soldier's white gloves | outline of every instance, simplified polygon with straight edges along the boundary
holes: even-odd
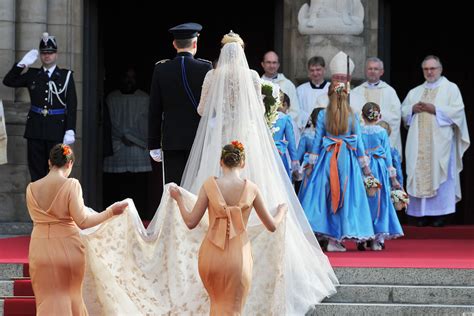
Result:
[[[73,144],[75,141],[75,134],[73,130],[67,130],[65,134],[63,139],[63,143],[67,145]]]
[[[150,155],[154,161],[158,162],[162,162],[162,150],[160,149],[152,149],[154,150],[150,150]]]
[[[37,60],[38,56],[38,50],[34,49],[33,49],[26,53],[25,55],[22,59],[18,64],[19,67],[27,67],[33,64]]]

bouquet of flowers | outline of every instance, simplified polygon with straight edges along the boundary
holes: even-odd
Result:
[[[375,196],[375,195],[380,188],[381,190],[382,185],[378,179],[372,176],[368,176],[364,178],[364,183],[368,196],[372,197]]]
[[[263,101],[265,108],[265,114],[264,114],[267,125],[273,134],[277,131],[273,126],[276,121],[278,117],[278,112],[277,110],[281,105],[280,89],[278,85],[266,80],[261,80],[261,86]]]
[[[396,190],[392,190],[391,193],[391,199],[393,203],[396,210],[399,211],[405,208],[406,208],[409,203],[409,197],[407,193],[402,190],[398,189]]]

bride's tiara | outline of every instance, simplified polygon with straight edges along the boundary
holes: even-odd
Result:
[[[221,43],[223,45],[230,43],[238,43],[243,47],[244,47],[244,43],[242,39],[239,35],[240,34],[234,33],[232,30],[222,38]]]

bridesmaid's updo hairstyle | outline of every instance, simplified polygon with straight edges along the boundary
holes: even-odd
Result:
[[[379,121],[381,117],[381,113],[380,106],[377,104],[373,102],[368,102],[363,106],[362,110],[362,114],[365,119],[369,122],[375,122]]]
[[[245,159],[245,153],[243,145],[240,142],[236,141],[232,141],[231,144],[228,144],[223,147],[221,155],[221,159],[226,166],[230,168],[233,168],[241,165],[241,164]]]
[[[56,144],[51,150],[49,156],[49,158],[51,165],[60,168],[64,166],[70,161],[74,161],[75,157],[71,147],[65,144]]]

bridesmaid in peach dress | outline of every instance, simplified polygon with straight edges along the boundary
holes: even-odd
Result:
[[[36,315],[62,315],[88,315],[82,296],[82,286],[85,270],[85,249],[79,234],[79,228],[84,229],[97,225],[115,215],[121,214],[128,205],[127,201],[116,203],[103,212],[99,213],[88,211],[84,205],[81,186],[77,179],[68,178],[71,172],[74,160],[74,155],[69,145],[57,144],[51,150],[49,159],[50,171],[45,177],[29,184],[26,190],[27,207],[34,224],[29,249],[29,266],[33,289],[36,301]]]
[[[286,213],[288,205],[284,204],[279,205],[276,216],[272,216],[266,208],[259,190],[252,181],[240,179],[240,171],[245,165],[245,153],[242,143],[235,141],[223,147],[221,158],[221,165],[224,175],[220,178],[211,177],[206,180],[200,190],[195,206],[191,212],[185,206],[178,187],[169,188],[171,197],[176,200],[185,223],[191,230],[198,225],[207,208],[209,212],[209,229],[200,249],[198,263],[200,277],[209,295],[211,304],[210,315],[241,315],[251,284],[253,262],[250,243],[247,234],[246,227],[252,208],[256,210],[258,216],[268,230],[274,232]]]

